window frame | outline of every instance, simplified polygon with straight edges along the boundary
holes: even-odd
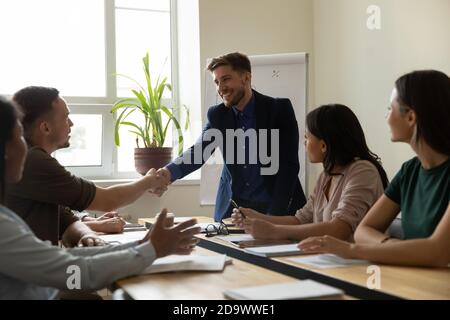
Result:
[[[89,177],[106,177],[111,175],[114,171],[114,162],[108,160],[108,155],[113,155],[116,151],[113,150],[115,149],[113,134],[114,127],[113,116],[110,112],[110,105],[73,104],[68,102],[69,109],[71,110],[71,114],[93,114],[102,116],[102,151],[101,153],[102,165],[74,166],[66,166],[66,169],[78,176]]]
[[[116,8],[114,0],[104,0],[105,34],[104,38],[105,44],[105,69],[106,97],[80,97],[64,96],[71,110],[71,114],[101,114],[103,119],[102,138],[102,166],[66,166],[66,169],[76,175],[91,179],[130,179],[137,178],[141,175],[134,171],[128,172],[118,172],[117,154],[118,149],[115,145],[113,137],[114,131],[115,115],[111,114],[110,110],[115,101],[123,97],[117,97],[116,82],[116,78],[114,75],[116,72],[116,35],[115,12]],[[178,46],[177,13],[177,0],[169,0],[170,4],[171,48],[170,47],[171,61],[171,84],[176,90],[172,91],[172,99],[162,99],[162,102],[168,106],[179,105],[178,81]],[[174,138],[177,130],[172,128]],[[176,109],[176,116],[180,112]]]

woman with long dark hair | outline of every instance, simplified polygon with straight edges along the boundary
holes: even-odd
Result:
[[[27,148],[22,132],[22,128],[15,109],[11,103],[0,97],[0,179],[1,183],[0,222],[0,300],[7,299],[53,299],[58,297],[58,290],[64,290],[73,289],[75,292],[97,290],[105,287],[118,279],[140,273],[158,257],[174,253],[189,254],[197,241],[192,238],[194,234],[199,232],[199,228],[185,229],[196,224],[195,220],[188,221],[182,225],[168,229],[164,227],[167,210],[163,210],[152,229],[144,239],[133,243],[115,246],[94,247],[63,249],[38,239],[22,219],[3,205],[5,183],[17,182],[21,179]],[[71,276],[75,275],[73,270],[78,270],[78,281],[70,281]],[[68,284],[75,285],[69,288]]]
[[[450,262],[450,98],[450,78],[442,72],[431,70],[424,70],[406,74],[398,79],[393,90],[387,120],[391,130],[391,141],[409,143],[417,156],[404,163],[382,196],[369,211],[355,232],[355,244],[349,243],[329,236],[306,239],[298,245],[303,251],[315,251],[333,253],[346,258],[356,258],[369,260],[378,263],[424,266],[439,266],[446,267]],[[385,231],[400,212],[404,239],[393,239],[386,235]]]
[[[369,209],[382,193],[388,182],[386,174],[379,161],[378,157],[368,149],[362,128],[355,114],[347,106],[336,104],[322,106],[312,111],[307,115],[306,122],[305,146],[310,162],[323,164],[324,169],[319,178],[312,194],[303,208],[299,209],[295,216],[267,216],[248,208],[235,209],[232,216],[234,222],[256,238],[269,239],[288,239],[301,240],[311,236],[324,235],[332,235],[343,240],[351,240],[356,228]]]
[[[8,157],[6,153],[6,147],[7,141],[10,141],[13,137],[14,130],[19,130],[15,128],[17,119],[17,114],[14,108],[7,102],[0,97],[0,162],[0,204],[4,204],[5,195],[6,179],[5,181],[6,173],[6,162]],[[16,165],[23,166],[23,163],[13,163]],[[18,172],[22,170],[13,170],[11,167],[11,171]]]

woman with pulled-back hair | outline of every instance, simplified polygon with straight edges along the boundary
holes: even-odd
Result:
[[[450,124],[450,78],[444,73],[433,70],[424,70],[406,74],[398,79],[393,90],[387,120],[391,130],[391,141],[396,142],[404,142],[409,144],[417,156],[404,163],[382,196],[370,210],[355,232],[355,245],[332,237],[312,237],[301,242],[299,246],[302,250],[334,253],[346,258],[358,258],[386,264],[445,267],[450,264]],[[392,239],[384,232],[400,212],[404,237],[400,239]]]
[[[265,239],[284,239],[301,240],[311,236],[331,235],[344,240],[352,240],[354,231],[369,209],[381,195],[388,182],[386,174],[379,161],[378,157],[368,149],[362,128],[355,114],[347,106],[336,104],[322,106],[308,113],[306,120],[305,146],[310,162],[315,163],[322,163],[324,169],[319,177],[313,192],[304,207],[298,210],[295,216],[267,216],[248,208],[235,209],[232,218],[237,225],[242,227],[256,238]]]

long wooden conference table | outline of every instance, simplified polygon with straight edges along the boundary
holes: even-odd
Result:
[[[371,274],[368,270],[369,264],[348,266],[342,268],[318,269],[302,264],[294,262],[287,257],[278,257],[270,258],[253,255],[246,252],[242,249],[216,237],[207,237],[200,233],[198,247],[195,252],[203,254],[212,254],[216,253],[225,254],[233,258],[233,264],[226,267],[222,273],[184,272],[169,275],[165,274],[146,275],[134,277],[122,280],[116,283],[134,299],[223,299],[223,291],[227,289],[256,285],[277,283],[294,281],[298,279],[311,279],[341,289],[345,292],[344,299],[450,299],[450,268],[419,268],[382,265],[378,265],[380,273],[380,289],[368,289],[367,282]],[[194,217],[201,223],[213,223],[213,219],[206,217]],[[139,223],[147,226],[153,223],[153,218],[139,219]]]

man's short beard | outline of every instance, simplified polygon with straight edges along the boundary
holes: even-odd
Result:
[[[240,88],[238,92],[237,90],[237,94],[235,98],[231,102],[227,103],[224,102],[224,103],[226,107],[230,107],[238,105],[238,103],[242,100],[245,95],[245,90],[244,88]]]

